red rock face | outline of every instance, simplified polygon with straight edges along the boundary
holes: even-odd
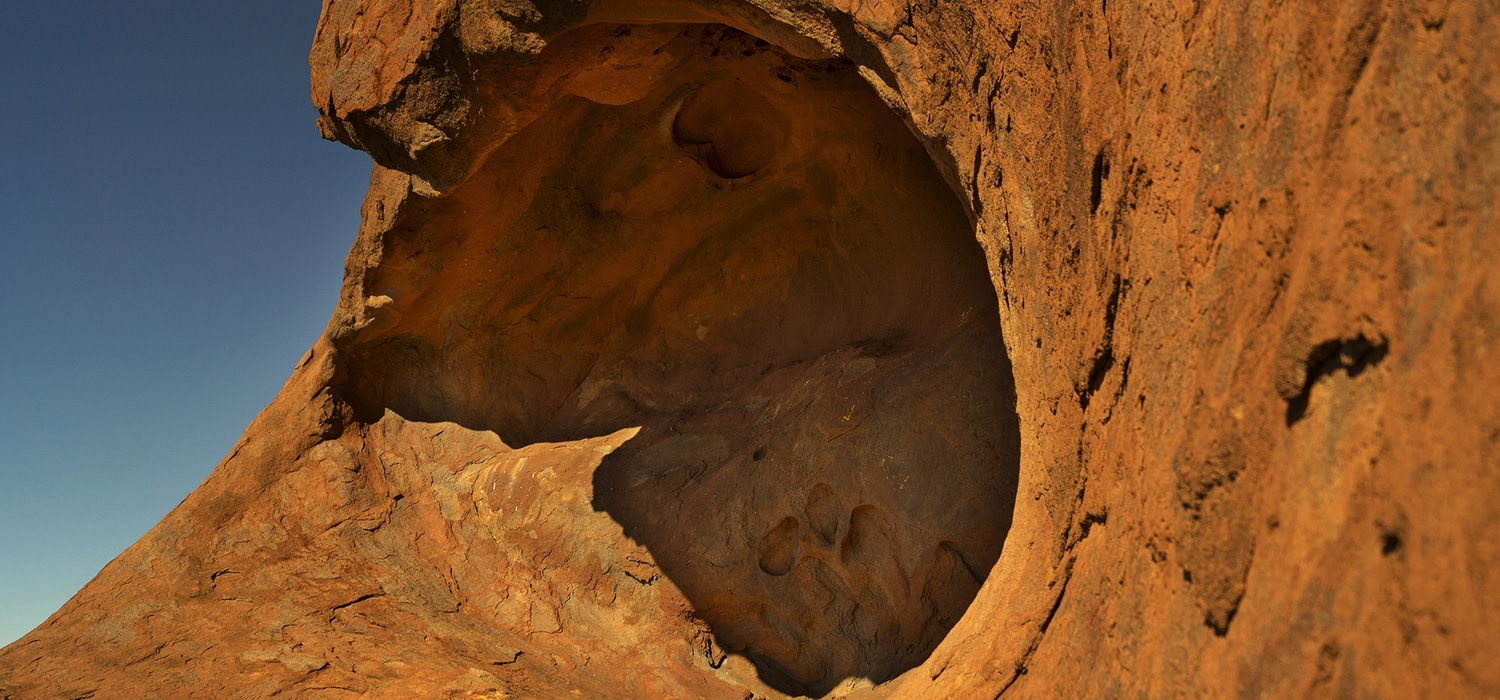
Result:
[[[1500,406],[1485,391],[1496,370],[1500,88],[1500,11],[1484,3],[1156,4],[654,2],[526,3],[327,1],[312,53],[313,90],[324,134],[369,152],[376,165],[340,303],[327,332],[208,482],[40,628],[0,652],[0,697],[782,697],[1492,697],[1500,694],[1493,630],[1500,621]]]

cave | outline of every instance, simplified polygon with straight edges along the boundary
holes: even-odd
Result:
[[[345,370],[335,386],[366,424],[391,411],[410,421],[442,422],[493,432],[510,447],[583,440],[631,428],[634,436],[603,460],[593,475],[594,508],[617,520],[627,536],[644,546],[726,650],[751,661],[765,684],[789,695],[823,696],[847,678],[884,682],[921,663],[965,612],[1002,551],[1016,495],[1019,443],[1013,379],[1000,327],[995,290],[966,212],[921,142],[846,59],[796,57],[763,39],[720,24],[593,24],[560,35],[537,58],[535,92],[551,91],[544,107],[450,189],[401,210],[362,283],[374,321],[339,342]]]
[[[1500,174],[1494,3],[927,3],[640,0],[561,2],[324,0],[308,63],[320,134],[371,156],[371,181],[331,321],[277,394],[199,487],[42,625],[0,651],[0,697],[686,698],[871,700],[1088,697],[1500,697],[1492,640],[1500,618],[1500,405],[1483,389],[1500,381],[1500,236],[1493,235]]]

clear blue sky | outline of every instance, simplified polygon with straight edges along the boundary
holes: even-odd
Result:
[[[200,483],[258,411],[267,404],[326,323],[337,296],[344,256],[354,236],[370,163],[365,155],[318,138],[308,92],[306,56],[319,12],[319,0],[234,1],[220,0],[0,1],[0,645],[7,644],[37,625]]]

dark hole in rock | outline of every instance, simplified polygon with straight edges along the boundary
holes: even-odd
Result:
[[[712,25],[641,25],[627,32],[589,26],[553,45],[610,46],[610,59],[628,67],[593,81],[575,79],[574,91],[504,144],[463,184],[412,209],[384,243],[381,262],[364,280],[368,295],[389,297],[375,322],[341,346],[349,370],[340,387],[363,421],[389,409],[412,421],[448,421],[495,432],[510,446],[583,439],[639,426],[640,431],[594,472],[594,504],[646,548],[728,650],[752,659],[766,684],[789,694],[823,695],[847,677],[885,681],[921,663],[963,614],[999,555],[1010,525],[1020,456],[1013,384],[986,262],[955,196],[909,129],[845,62],[800,60],[737,31]]]
[[[1381,550],[1383,555],[1390,555],[1395,553],[1401,549],[1403,545],[1402,537],[1399,533],[1393,532],[1387,532],[1382,534],[1381,539]]]

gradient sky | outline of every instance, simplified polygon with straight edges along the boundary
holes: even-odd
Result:
[[[0,645],[7,644],[37,625],[186,496],[227,452],[249,421],[267,404],[325,325],[337,296],[344,256],[355,234],[370,162],[364,154],[319,139],[308,94],[307,55],[320,7],[319,0],[19,1],[0,2]]]

